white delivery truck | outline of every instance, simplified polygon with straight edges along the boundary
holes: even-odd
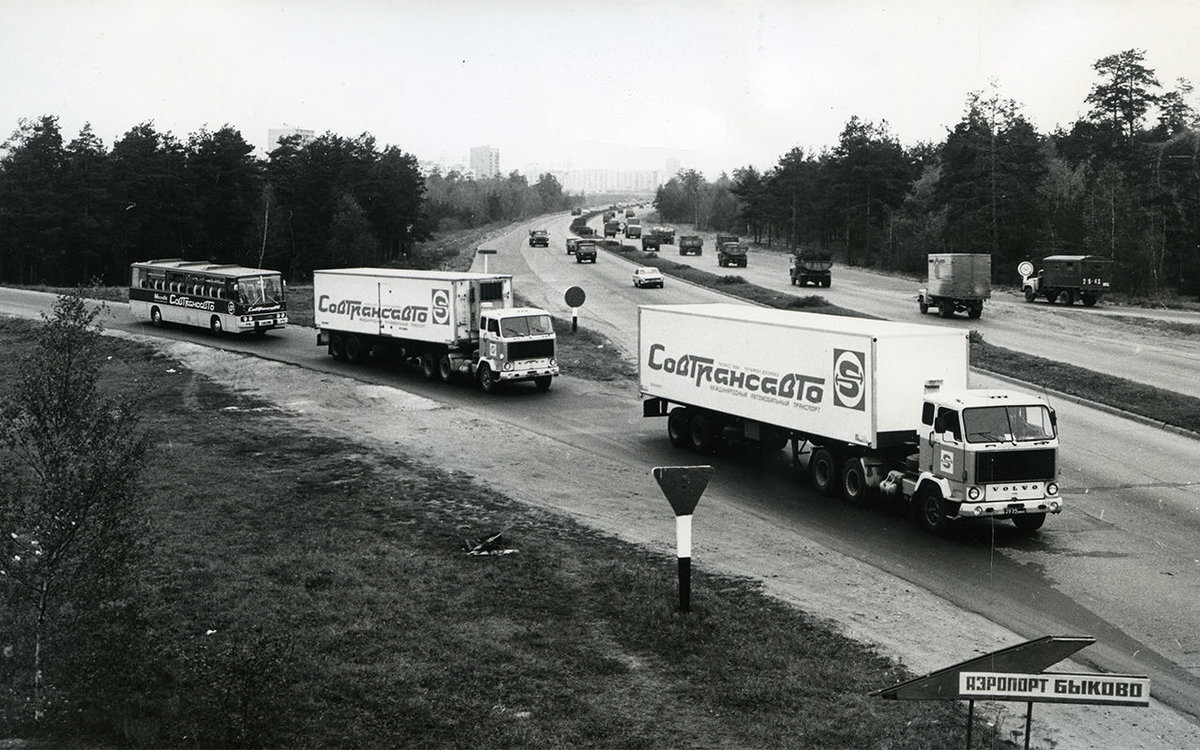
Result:
[[[556,340],[549,313],[538,308],[514,307],[511,275],[380,268],[314,270],[313,293],[318,345],[326,346],[330,355],[341,360],[362,361],[371,356],[394,356],[417,361],[426,377],[449,381],[459,374],[472,375],[488,393],[505,381],[532,380],[539,390],[547,390],[559,371],[556,355]]]
[[[918,306],[922,314],[927,313],[930,307],[937,307],[940,317],[949,318],[956,312],[966,312],[970,318],[977,319],[982,315],[984,301],[991,297],[991,255],[966,253],[934,253],[927,256],[928,274],[926,287],[918,291]]]
[[[778,450],[790,442],[796,464],[804,453],[815,488],[860,504],[876,491],[902,499],[912,518],[937,533],[959,518],[1010,518],[1024,531],[1039,529],[1048,514],[1062,511],[1057,480],[1057,438],[1055,413],[1042,398],[1005,390],[968,390],[969,348],[968,333],[923,325],[816,314],[729,304],[639,306],[639,375],[644,417],[666,417],[669,438],[675,445],[707,453],[730,441],[753,441],[765,450]]]

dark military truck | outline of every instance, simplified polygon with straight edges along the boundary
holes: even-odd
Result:
[[[595,240],[587,239],[581,239],[577,241],[574,254],[577,263],[590,262],[595,263],[597,259],[597,248]]]
[[[606,238],[611,237],[616,238],[621,231],[621,223],[614,219],[605,222],[603,236]]]
[[[807,286],[810,282],[816,286],[827,288],[831,286],[831,277],[832,257],[829,252],[804,249],[798,249],[793,252],[789,269],[790,280],[792,285]]]
[[[703,249],[703,239],[698,235],[683,235],[679,237],[678,245],[679,255],[683,256],[690,255],[701,256]]]
[[[549,239],[548,232],[543,229],[529,230],[529,238],[528,242],[530,247],[549,247]]]
[[[641,242],[643,251],[651,251],[656,252],[660,250],[661,238],[658,234],[652,231],[651,233],[642,235]]]
[[[660,244],[675,244],[675,237],[676,233],[675,228],[663,226],[657,226],[652,228],[651,232],[659,238]]]
[[[722,267],[736,266],[741,267],[747,267],[748,244],[734,240],[718,244],[717,253],[718,265]]]
[[[1070,305],[1079,300],[1086,306],[1095,306],[1102,294],[1111,290],[1111,260],[1102,256],[1092,255],[1056,255],[1043,258],[1042,268],[1036,271],[1033,263],[1025,260],[1017,267],[1023,278],[1022,285],[1025,300],[1030,303],[1041,296],[1051,303],[1058,301]]]

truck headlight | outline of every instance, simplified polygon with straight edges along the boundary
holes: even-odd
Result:
[[[552,357],[549,362],[550,366],[557,366],[557,363],[556,358]]]
[[[968,500],[974,501],[978,500],[981,496],[981,491],[979,487],[973,486],[968,489],[967,494]]]
[[[1055,496],[1058,494],[1059,490],[1057,483],[1053,482],[1049,482],[1046,487],[1046,494],[1049,496]]]
[[[512,362],[510,361],[505,361],[503,365],[503,370],[507,371],[511,371],[513,368]]]

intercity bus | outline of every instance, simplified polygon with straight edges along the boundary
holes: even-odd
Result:
[[[285,286],[280,273],[276,271],[200,261],[187,261],[176,258],[131,263],[131,283],[129,293],[129,310],[134,319],[149,320],[154,324],[173,323],[208,328],[215,333],[225,332],[262,334],[272,328],[282,328],[287,324]]]

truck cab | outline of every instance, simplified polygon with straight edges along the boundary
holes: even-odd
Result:
[[[577,263],[590,262],[595,263],[597,259],[597,246],[595,240],[585,239],[581,239],[577,242],[574,253]]]
[[[485,310],[480,316],[478,360],[476,364],[476,374],[483,389],[491,393],[499,383],[523,380],[533,380],[538,390],[547,390],[560,371],[556,357],[556,338],[549,313],[537,308],[515,307]]]
[[[1041,527],[1048,513],[1057,514],[1063,510],[1057,480],[1057,423],[1054,410],[1039,397],[998,389],[989,389],[930,394],[924,401],[917,453],[903,471],[892,471],[879,488],[887,495],[899,489],[911,500],[910,508],[915,519],[931,531],[942,531],[950,522],[964,518],[1010,518],[1021,530],[1032,531]]]

